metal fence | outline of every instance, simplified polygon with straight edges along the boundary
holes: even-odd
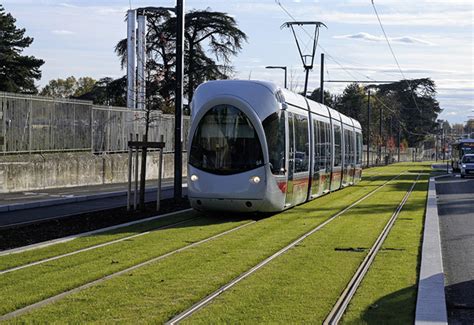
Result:
[[[7,93],[0,92],[0,153],[25,153],[79,151],[91,151],[96,153],[107,152],[119,152],[127,150],[127,142],[131,133],[141,138],[145,130],[145,112],[139,111],[131,111],[125,108],[93,105],[91,101],[84,101]],[[163,134],[166,145],[165,151],[173,151],[174,137],[174,116],[153,112],[149,129],[149,141],[157,141]],[[189,129],[189,117],[185,116],[183,120],[183,140],[187,142],[187,133]]]

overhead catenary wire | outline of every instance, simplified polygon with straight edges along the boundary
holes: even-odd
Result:
[[[403,78],[407,84],[411,92],[412,98],[418,111],[421,111],[417,104],[413,89],[410,84],[408,80],[405,76],[397,60],[387,36],[384,29],[375,7],[373,0],[371,0],[379,22],[381,28],[397,65],[399,71],[400,71]],[[318,43],[317,45],[321,50],[325,52],[326,56],[335,63],[352,78],[353,78],[355,83],[357,78],[345,67],[330,53],[321,45]],[[292,19],[296,22],[296,19],[283,5],[280,0],[275,0],[276,4]],[[403,128],[406,133],[414,135],[424,136],[432,133],[427,133],[423,134],[414,132],[407,129],[407,128],[401,121],[400,124]],[[374,80],[368,76],[367,76],[356,70],[353,71],[359,74],[365,78],[369,80]],[[379,102],[390,111],[395,112],[391,109],[377,97],[376,98]],[[310,33],[303,27],[301,26],[302,30],[310,37],[311,37]],[[381,72],[387,75],[395,75],[383,72]]]
[[[401,68],[397,58],[394,52],[388,37],[383,26],[382,22],[380,18],[374,2],[374,0],[371,0],[371,3],[383,34],[392,55],[401,74],[403,78],[406,82],[408,86],[409,90],[410,88],[412,98],[417,109],[420,111],[420,109],[418,106],[416,99],[414,95],[414,91],[411,85],[405,76],[402,69]]]
[[[357,80],[357,77],[356,77],[351,73],[340,63],[335,59],[333,55],[332,55],[322,46],[318,43],[317,46],[322,50],[325,52],[326,56],[334,62],[339,66],[350,76],[355,80]],[[295,17],[284,7],[280,0],[275,0],[276,3],[293,21],[297,21]],[[302,26],[299,27],[307,34],[307,36],[311,38],[313,36]]]

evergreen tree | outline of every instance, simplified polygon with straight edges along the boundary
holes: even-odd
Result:
[[[16,19],[10,14],[5,13],[4,8],[0,4],[0,91],[28,93],[37,93],[37,88],[34,83],[34,81],[41,78],[41,74],[40,67],[44,64],[43,60],[30,56],[21,55],[22,51],[31,45],[33,38],[25,36],[25,29],[18,29],[15,25]]]
[[[208,80],[229,78],[232,74],[233,70],[230,64],[230,58],[238,54],[247,38],[246,34],[239,29],[234,18],[225,13],[206,10],[194,10],[186,13],[185,18],[184,88],[188,101],[192,100],[194,90],[201,83]],[[174,111],[173,105],[175,78],[175,63],[176,19],[167,8],[161,8],[152,12],[147,12],[148,30],[147,37],[147,67],[148,77],[146,81],[147,104],[169,113]],[[122,67],[126,66],[127,58],[127,39],[122,39],[117,45],[115,49],[121,59]]]

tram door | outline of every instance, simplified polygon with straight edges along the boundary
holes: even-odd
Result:
[[[287,175],[288,173],[287,189],[285,202],[285,206],[293,204],[294,186],[294,176],[295,154],[295,145],[294,130],[294,126],[293,113],[288,112],[287,116],[288,120],[288,128],[287,126],[288,134],[288,146],[289,144],[288,153],[288,168]]]

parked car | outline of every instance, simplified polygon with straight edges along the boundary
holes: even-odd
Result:
[[[471,175],[470,174],[474,175],[474,154],[465,154],[461,160],[461,178],[463,178],[467,175]]]

